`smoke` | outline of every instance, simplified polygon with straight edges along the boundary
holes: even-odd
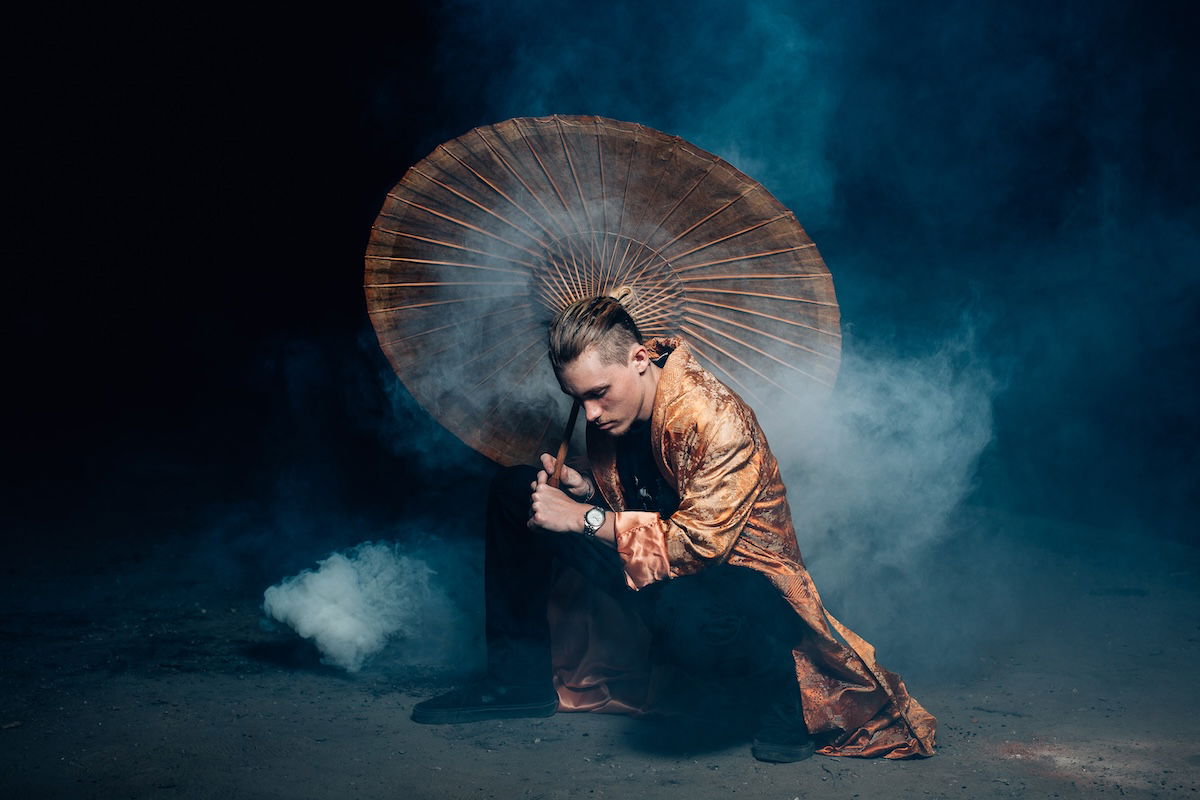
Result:
[[[1050,525],[1000,525],[995,514],[1013,511],[1105,525],[1118,518],[1140,534],[1175,529],[1194,536],[1196,418],[1189,408],[1196,378],[1195,183],[1194,135],[1172,120],[1196,115],[1177,79],[1190,66],[1161,33],[1179,14],[1144,15],[1121,1],[1055,8],[1030,3],[904,4],[806,2],[607,4],[602,8],[532,0],[503,4],[456,0],[439,11],[442,92],[456,101],[430,125],[431,145],[477,126],[520,115],[590,114],[635,121],[689,140],[758,179],[805,224],[833,273],[846,334],[839,384],[827,402],[758,410],[787,480],[800,546],[832,611],[890,653],[912,639],[937,659],[942,645],[967,642],[1014,623],[1004,604]],[[380,79],[373,112],[384,127],[407,123],[405,98],[388,95],[401,81]],[[396,441],[430,441],[408,428]]]
[[[822,586],[845,587],[879,565],[906,566],[913,553],[947,534],[949,519],[973,488],[973,477],[979,457],[992,438],[992,398],[998,382],[976,353],[973,335],[969,329],[928,354],[898,355],[849,344],[837,387],[827,406],[806,419],[803,414],[776,425],[770,437],[792,496],[793,516],[802,548],[812,567],[822,572]]]
[[[447,664],[463,646],[460,638],[470,626],[449,594],[447,584],[430,565],[431,557],[402,552],[398,545],[380,542],[365,542],[320,560],[315,569],[307,569],[265,590],[263,610],[270,617],[294,629],[299,636],[312,641],[321,652],[323,662],[357,673],[368,660],[380,654],[390,642],[395,642],[393,664],[408,665]]]

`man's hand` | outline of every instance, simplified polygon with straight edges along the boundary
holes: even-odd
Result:
[[[560,488],[580,501],[594,494],[594,489],[591,480],[572,468],[564,464],[560,477]],[[548,476],[553,474],[555,466],[555,458],[548,453],[543,453],[540,458],[543,470],[539,473],[539,480],[545,475],[548,483]]]
[[[527,526],[554,532],[582,532],[584,528],[584,514],[590,506],[577,502],[562,491],[547,484],[547,474],[544,469],[538,473],[537,480],[532,484],[531,507],[531,517]]]

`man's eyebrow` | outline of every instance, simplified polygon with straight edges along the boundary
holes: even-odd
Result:
[[[592,388],[582,393],[580,397],[587,397],[594,396],[601,392],[605,391],[609,388],[609,384],[603,384]]]

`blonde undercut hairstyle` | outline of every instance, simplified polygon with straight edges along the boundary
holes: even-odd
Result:
[[[635,322],[618,299],[610,296],[594,296],[578,300],[559,312],[550,324],[548,340],[550,361],[556,373],[579,357],[589,347],[594,348],[603,364],[621,364],[626,360],[630,347],[636,344],[644,344],[644,340]]]

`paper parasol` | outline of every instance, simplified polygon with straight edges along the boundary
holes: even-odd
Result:
[[[554,314],[578,298],[629,287],[633,292],[623,301],[645,336],[682,336],[700,362],[753,405],[813,387],[832,387],[840,359],[839,315],[831,277],[816,248],[793,215],[763,187],[721,159],[677,138],[639,125],[595,117],[517,118],[477,129],[444,144],[412,168],[390,192],[373,227],[366,255],[365,291],[369,313],[381,345],[395,371],[417,401],[468,445],[502,464],[533,463],[539,452],[554,452],[569,402],[561,393],[546,356],[546,330]]]

